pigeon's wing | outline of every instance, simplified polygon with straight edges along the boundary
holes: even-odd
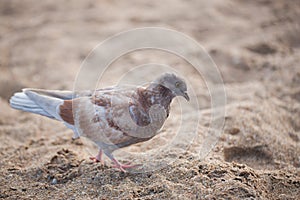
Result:
[[[114,87],[110,88],[107,88],[91,91],[78,92],[74,94],[72,99],[65,99],[59,107],[58,111],[61,118],[66,124],[70,128],[75,132],[74,138],[81,136],[87,137],[95,142],[100,141],[105,141],[111,136],[106,136],[105,133],[115,133],[113,129],[108,129],[107,124],[109,121],[107,116],[110,111],[110,97],[113,91],[114,91]],[[116,132],[119,134],[121,132]]]
[[[116,93],[124,94],[125,97],[129,90],[128,88],[118,88],[112,87],[110,88],[99,89],[94,91],[83,91],[74,93],[70,91],[41,91],[41,93],[46,94],[52,97],[58,97],[63,101],[58,108],[58,112],[62,120],[74,126],[74,116],[79,115],[83,113],[88,113],[91,118],[95,115],[100,112],[96,110],[97,106],[101,109],[105,109],[109,112],[111,104],[111,99],[114,95]],[[88,111],[85,111],[85,106]]]
[[[62,121],[65,122],[66,126],[72,129],[75,133],[74,138],[80,137],[81,136],[85,136],[89,138],[93,141],[100,140],[96,133],[103,132],[103,124],[99,125],[100,124],[95,123],[101,116],[101,121],[105,121],[105,114],[104,107],[107,107],[106,101],[109,102],[109,99],[102,97],[103,105],[101,108],[97,108],[93,100],[96,93],[106,93],[112,89],[105,90],[107,89],[103,89],[98,91],[88,91],[69,94],[71,96],[65,96],[67,97],[74,96],[70,99],[66,97],[59,106],[58,109],[58,113]]]
[[[106,145],[114,144],[117,142],[122,141],[124,134],[116,124],[114,124],[114,110],[116,110],[116,107],[122,108],[128,100],[128,92],[124,92],[129,90],[119,90],[115,91],[114,89],[103,89],[95,91],[91,96],[82,96],[72,99],[63,101],[59,108],[59,114],[62,120],[72,125],[77,131],[79,136],[84,136],[90,139],[102,147]],[[117,95],[119,99],[118,105],[113,105],[112,102],[116,97]]]
[[[59,109],[61,118],[66,122],[73,125],[76,128],[78,135],[87,137],[104,149],[116,144],[116,147],[122,147],[149,139],[153,137],[156,130],[151,127],[148,129],[149,138],[145,137],[138,137],[138,134],[142,132],[140,127],[145,127],[150,124],[150,117],[143,101],[142,102],[135,87],[134,89],[126,88],[122,89],[118,88],[116,89],[103,90],[98,90],[91,96],[86,96],[64,101]],[[132,131],[129,134],[128,130]]]

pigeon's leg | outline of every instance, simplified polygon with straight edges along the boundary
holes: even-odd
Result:
[[[104,152],[111,160],[111,161],[115,164],[111,167],[116,168],[123,172],[126,172],[126,169],[134,168],[139,166],[141,165],[136,165],[122,164],[117,161],[113,156],[111,153],[111,152],[104,151]]]
[[[95,157],[91,157],[89,158],[95,162],[101,162],[102,166],[103,165],[105,164],[103,158],[103,150],[101,149],[100,148],[98,153]]]

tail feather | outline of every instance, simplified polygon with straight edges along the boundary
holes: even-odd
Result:
[[[23,107],[33,108],[40,107],[38,106],[23,93],[17,93],[11,98],[10,102],[12,105],[25,106]]]
[[[22,90],[25,94],[28,90],[29,91],[36,93],[40,95],[52,97],[60,99],[69,100],[74,98],[75,97],[75,93],[72,91],[55,90],[51,90],[37,89],[30,88],[26,88]]]
[[[20,110],[24,111],[38,114],[49,117],[50,118],[61,120],[61,118],[59,114],[59,106],[64,103],[62,102],[66,99],[71,99],[73,95],[74,94],[70,91],[56,91],[36,89],[23,89],[23,92],[15,93],[13,97],[10,99],[10,103],[11,107]]]
[[[39,114],[50,118],[55,118],[47,112],[38,105],[28,97],[25,93],[19,92],[20,93],[15,93],[13,97],[11,97],[10,102],[10,104],[12,108],[28,112]]]
[[[48,113],[55,118],[60,120],[61,118],[59,114],[59,107],[62,103],[63,104],[64,99],[61,99],[49,96],[39,94],[30,90],[24,90],[25,95],[26,95],[37,105]]]
[[[79,134],[75,126],[62,119],[60,110],[60,106],[63,105],[65,100],[70,100],[77,96],[71,91],[61,91],[51,90],[33,89],[24,89],[20,92],[16,93],[11,97],[10,102],[11,107],[20,110],[37,114],[62,121],[63,121],[66,126],[74,131],[74,138],[78,138]],[[89,91],[86,91],[80,94],[84,95],[82,94],[89,95],[93,94]]]

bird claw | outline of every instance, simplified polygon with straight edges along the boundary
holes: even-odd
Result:
[[[109,156],[113,163],[112,169],[113,168],[114,168],[118,169],[123,172],[126,172],[126,168],[127,169],[138,167],[142,165],[140,164],[131,165],[131,162],[127,162],[126,164],[122,164],[117,161],[111,154],[110,156]],[[102,154],[103,154],[103,150],[101,149],[100,149],[97,155],[93,157],[90,157],[90,160],[94,161],[96,163],[101,162],[102,165],[105,165],[105,162],[104,162]]]
[[[114,159],[110,159],[113,161],[114,165],[113,164],[112,168],[120,169],[119,170],[125,173],[127,168],[128,169],[129,169],[141,166],[141,164],[139,164],[131,165],[131,164],[130,162],[126,164],[122,164],[117,161],[117,160],[113,158]]]
[[[141,164],[129,165],[131,164],[123,164],[117,163],[119,164],[115,163],[112,167],[118,169],[123,172],[126,173],[127,172],[126,169],[130,169],[135,168],[141,166]]]
[[[92,157],[90,157],[90,160],[94,161],[96,163],[101,162],[102,165],[105,165],[105,163],[102,157],[102,150],[99,150],[99,152],[96,156]]]
[[[96,156],[94,157],[90,157],[90,160],[94,161],[96,163],[100,162],[100,160],[98,160]]]
[[[96,163],[99,163],[100,161],[101,165],[105,165],[105,161],[103,159],[99,159],[96,157],[90,157],[90,161],[91,160]]]

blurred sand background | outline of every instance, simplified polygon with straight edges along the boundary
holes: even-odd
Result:
[[[300,195],[300,7],[300,1],[288,0],[257,0],[253,1],[231,0],[213,0],[119,1],[111,0],[83,1],[75,0],[65,1],[1,0],[0,5],[0,191],[0,199],[188,199],[297,199]],[[143,26],[156,26],[174,29],[192,37],[205,47],[220,69],[225,83],[227,98],[225,126],[216,146],[205,159],[200,159],[193,153],[198,149],[197,141],[186,151],[177,156],[172,164],[158,171],[137,174],[123,173],[90,161],[88,150],[95,151],[85,140],[72,140],[72,131],[65,128],[61,123],[39,116],[14,110],[9,107],[8,101],[11,95],[25,87],[72,90],[75,78],[83,60],[97,44],[116,33]],[[125,56],[112,65],[104,82],[108,85],[113,84],[129,67],[152,62],[165,63],[183,70],[187,64],[176,56],[161,52],[151,52],[147,54],[138,52]],[[201,137],[207,133],[210,113],[210,97],[192,70],[184,70],[185,75],[195,84],[199,84],[199,91],[195,92],[200,102],[202,117],[197,134]],[[178,115],[175,107],[170,118],[162,131],[162,135],[149,142],[130,147],[130,151],[140,151],[155,148],[173,135],[173,129],[176,124]],[[146,72],[139,77],[146,80],[151,79]],[[163,155],[161,159],[174,155]]]

